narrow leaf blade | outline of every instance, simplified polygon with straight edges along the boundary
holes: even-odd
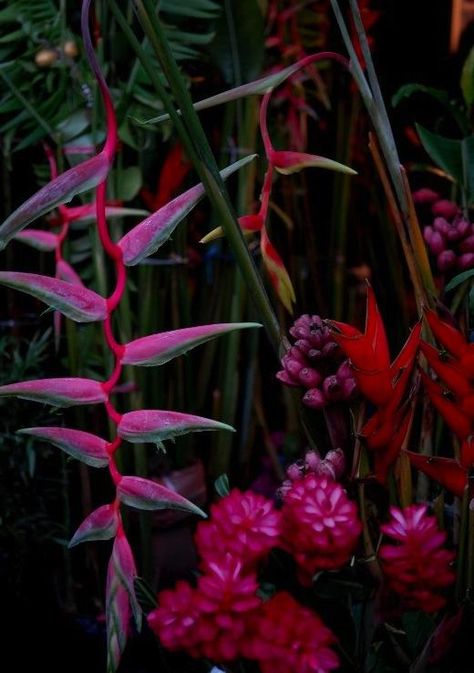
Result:
[[[109,457],[107,451],[107,442],[101,438],[88,432],[60,427],[32,427],[18,430],[18,433],[32,436],[41,440],[47,441],[65,452],[69,455],[93,467],[106,467],[109,461]]]

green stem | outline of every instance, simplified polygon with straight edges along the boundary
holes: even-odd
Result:
[[[250,293],[256,305],[259,318],[265,326],[270,340],[278,356],[281,340],[279,325],[254,263],[250,255],[224,184],[219,174],[219,170],[203,129],[170,49],[160,21],[150,0],[134,0],[141,24],[158,58],[182,114],[180,120],[173,105],[168,103],[169,99],[167,92],[162,100],[167,109],[171,107],[173,111],[173,120],[197,172],[217,213]]]

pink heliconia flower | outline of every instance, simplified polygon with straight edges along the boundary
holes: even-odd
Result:
[[[242,492],[234,488],[229,494],[211,506],[211,521],[200,522],[197,528],[195,539],[197,549],[202,559],[203,566],[207,567],[210,563],[229,554],[247,567],[255,563],[262,558],[274,547],[278,545],[280,530],[280,514],[275,508],[272,501],[263,496],[250,491]]]
[[[381,547],[379,553],[387,583],[387,587],[400,598],[401,606],[405,609],[429,612],[437,611],[445,605],[446,599],[442,592],[454,582],[454,574],[450,567],[454,554],[443,547],[446,540],[446,533],[439,530],[435,517],[427,514],[427,505],[412,505],[402,509],[395,507],[390,508],[391,520],[381,527],[382,532],[391,539]]]
[[[287,592],[279,592],[268,601],[260,609],[250,620],[249,636],[244,644],[244,653],[247,658],[258,660],[262,673],[327,673],[338,667],[340,661],[332,648],[336,641],[335,637],[316,613],[300,605]]]
[[[361,532],[361,525],[358,517],[356,505],[349,500],[343,488],[332,479],[309,473],[302,479],[294,482],[284,495],[281,526],[282,546],[293,555],[297,562],[300,572],[300,582],[310,585],[312,576],[319,570],[340,568],[348,561],[354,550]]]

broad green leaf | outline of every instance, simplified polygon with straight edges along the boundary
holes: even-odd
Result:
[[[445,287],[445,291],[447,292],[452,290],[470,278],[474,277],[474,269],[470,269],[454,276]]]

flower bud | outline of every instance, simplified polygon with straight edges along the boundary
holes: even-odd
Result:
[[[440,271],[444,272],[450,269],[455,266],[457,261],[457,257],[453,250],[445,250],[439,254],[437,258],[437,264]]]
[[[345,459],[343,451],[339,448],[334,450],[330,450],[325,457],[324,461],[332,464],[334,468],[335,472],[335,478],[337,479],[341,477],[345,469]]]
[[[282,370],[278,372],[277,371],[276,377],[278,380],[287,385],[299,387],[300,385],[299,379],[294,377],[288,372],[286,370]]]
[[[335,401],[341,399],[342,386],[335,375],[332,375],[325,378],[322,388],[325,396],[328,400]]]
[[[309,388],[313,388],[319,385],[322,379],[321,375],[316,369],[305,367],[299,371],[299,379],[301,384]]]
[[[459,234],[459,238],[462,238],[467,235],[471,232],[471,224],[468,220],[463,217],[461,217],[461,218],[457,220],[454,226],[455,226]]]
[[[69,40],[64,43],[63,47],[63,51],[66,56],[70,58],[75,58],[77,57],[79,53],[78,48],[76,44],[73,40]]]
[[[433,255],[438,255],[445,250],[445,241],[442,235],[439,231],[433,231],[431,238],[428,244],[430,250]]]
[[[439,200],[439,194],[436,192],[428,188],[421,188],[413,193],[413,199],[416,204],[422,205],[427,204],[429,205]]]
[[[466,270],[474,267],[474,253],[470,252],[462,254],[457,260],[458,264],[458,267],[462,270]]]
[[[344,400],[349,400],[353,398],[357,394],[358,390],[357,384],[354,378],[348,378],[342,382],[342,386],[341,397]]]
[[[339,348],[338,344],[334,341],[328,341],[324,346],[321,351],[324,358],[329,358],[333,357],[338,353],[339,349]]]
[[[353,379],[353,375],[351,366],[348,359],[347,359],[342,362],[337,371],[336,375],[338,382],[342,385],[345,380],[349,379]]]
[[[290,481],[296,481],[302,479],[304,475],[304,468],[302,464],[297,463],[293,463],[288,467],[286,472],[288,477]]]
[[[42,49],[36,53],[35,58],[35,62],[38,67],[43,68],[51,67],[57,59],[57,52],[53,49]]]
[[[435,230],[439,232],[445,236],[447,236],[451,230],[451,227],[449,223],[446,218],[442,217],[436,217],[433,222],[433,226]]]
[[[317,473],[322,461],[318,453],[314,450],[306,453],[304,460],[306,470],[312,472]]]
[[[469,253],[474,252],[474,234],[472,234],[466,238],[461,242],[459,246],[459,250],[463,253]]]
[[[449,220],[451,220],[457,215],[459,211],[459,207],[456,203],[449,200],[444,199],[436,202],[432,205],[432,211],[435,216],[440,216]]]
[[[326,405],[326,400],[324,395],[322,391],[318,388],[314,388],[307,391],[303,397],[302,402],[307,406],[314,409],[319,410],[323,409]]]

